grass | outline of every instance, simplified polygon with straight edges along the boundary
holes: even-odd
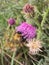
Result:
[[[0,62],[1,64],[0,65],[49,65],[49,0],[0,0],[0,51],[1,49],[0,56]],[[42,54],[40,51],[40,53],[36,55],[32,55],[28,53],[28,49],[24,44],[24,43],[27,44],[26,40],[25,42],[21,42],[21,40],[17,41],[16,39],[16,42],[13,38],[13,37],[15,34],[15,27],[21,24],[22,22],[23,21],[27,21],[27,23],[34,25],[36,28],[37,26],[37,34],[35,38],[36,39],[38,39],[42,41],[43,42],[42,46],[43,44],[42,52],[43,50]],[[33,17],[31,16],[26,15],[23,13],[22,12],[23,6],[27,3],[34,5],[36,7],[34,16]],[[11,17],[15,19],[16,21],[15,25],[14,25],[10,28],[9,29],[7,21],[10,17],[11,19]],[[16,52],[15,50],[16,47]],[[13,50],[15,51],[12,51]]]

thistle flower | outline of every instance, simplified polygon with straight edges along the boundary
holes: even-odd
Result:
[[[23,12],[27,13],[31,13],[34,12],[34,7],[31,5],[27,3],[23,8]]]
[[[37,52],[38,54],[40,50],[42,53],[41,47],[42,49],[42,47],[41,43],[43,43],[39,40],[34,39],[27,42],[29,43],[25,45],[28,47],[29,47],[29,53],[33,55],[37,54]]]
[[[9,20],[8,18],[8,23],[11,25],[15,24],[15,19],[11,18]]]
[[[22,24],[17,27],[16,28],[16,32],[21,32],[21,33],[25,40],[27,37],[27,39],[31,39],[35,37],[36,35],[36,27],[33,26],[25,22],[22,23]]]

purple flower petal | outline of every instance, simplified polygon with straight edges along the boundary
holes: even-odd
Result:
[[[25,22],[22,23],[22,24],[17,27],[16,31],[18,31],[22,33],[22,36],[24,36],[24,38],[31,39],[35,37],[36,33],[36,27],[33,26]]]

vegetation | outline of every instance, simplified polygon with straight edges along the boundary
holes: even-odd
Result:
[[[49,65],[49,0],[0,0],[0,65]],[[17,32],[18,28],[17,30],[14,29],[18,27],[19,28],[23,22],[24,22],[28,23],[24,25],[26,25],[25,27],[23,24],[22,29],[18,31]],[[34,37],[32,39],[30,32],[34,33],[33,32],[33,31],[35,32],[33,28],[32,27],[32,26],[36,28],[36,32]],[[24,39],[24,36],[21,35],[23,34],[19,32],[22,32],[23,30],[23,33],[26,32],[28,33],[26,37],[28,37]],[[14,24],[11,24],[11,19],[9,18],[12,18],[12,22],[14,18],[14,22],[15,20]],[[30,28],[27,32],[27,25],[28,27],[29,28]],[[31,38],[28,40],[28,39],[30,35]],[[31,35],[33,36],[35,34]],[[24,26],[24,29],[23,27]],[[31,28],[30,27],[31,25]],[[25,28],[26,27],[26,30]]]

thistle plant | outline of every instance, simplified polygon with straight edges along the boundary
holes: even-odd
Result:
[[[0,65],[49,65],[49,0],[0,0]]]

